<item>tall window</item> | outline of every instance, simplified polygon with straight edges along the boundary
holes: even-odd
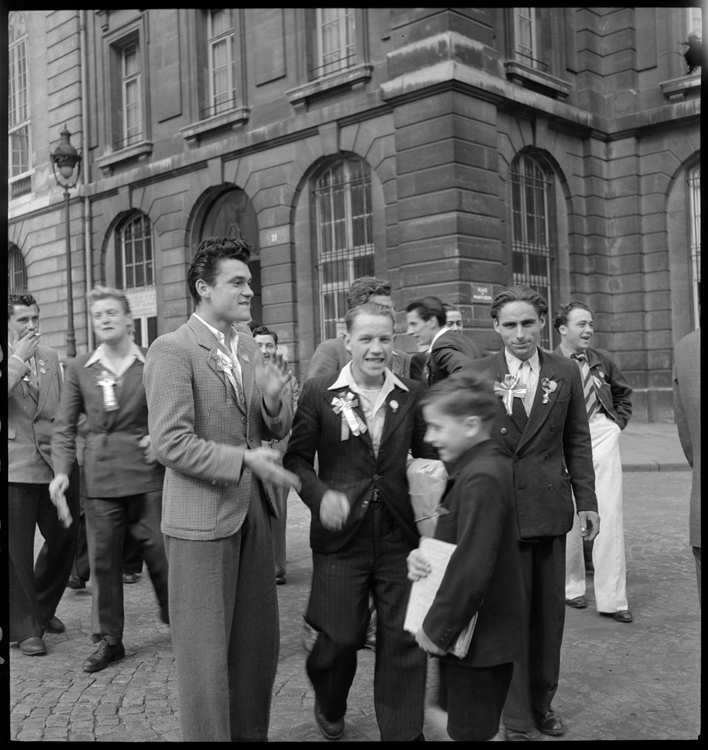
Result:
[[[8,144],[8,155],[10,190],[10,198],[15,198],[31,192],[31,182],[30,137],[30,120],[27,57],[28,36],[24,11],[11,11],[8,18],[9,36],[9,57],[8,118],[9,133]]]
[[[514,8],[514,52],[516,60],[532,67],[544,67],[538,58],[537,24],[535,8]]]
[[[141,68],[138,42],[125,46],[121,51],[121,74],[122,96],[123,136],[122,147],[130,146],[141,141],[143,136],[142,119],[142,106],[141,102],[142,92]]]
[[[208,10],[207,22],[209,83],[209,99],[210,103],[204,114],[209,117],[234,108],[236,103],[235,46],[235,33],[232,9]]]
[[[317,40],[317,63],[312,77],[316,78],[345,69],[354,65],[356,56],[355,8],[317,8],[316,12]]]
[[[337,163],[316,179],[314,187],[317,233],[317,265],[319,276],[321,330],[323,339],[336,336],[346,313],[346,291],[354,279],[361,276],[374,275],[374,253],[370,169],[366,163],[356,158]]]
[[[700,164],[689,170],[688,176],[689,192],[690,240],[691,267],[693,302],[693,316],[695,328],[700,325],[700,285],[701,263],[700,259],[701,249],[701,209],[700,176]]]
[[[154,274],[151,224],[148,217],[141,214],[128,221],[116,234],[116,278],[118,287],[126,290],[154,285]]]
[[[8,256],[8,292],[12,294],[23,293],[27,291],[27,284],[26,269],[23,257],[18,247],[14,245],[10,245]]]
[[[551,311],[555,302],[552,292],[552,260],[549,226],[550,182],[540,165],[528,155],[522,154],[515,159],[510,170],[512,226],[512,271],[514,284],[526,284],[532,287],[545,297]],[[547,348],[551,346],[552,317],[549,311],[547,324],[542,336],[541,345]]]

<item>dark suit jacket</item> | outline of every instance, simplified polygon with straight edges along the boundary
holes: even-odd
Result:
[[[446,331],[433,343],[430,360],[430,370],[428,380],[428,384],[432,386],[437,382],[460,370],[468,369],[472,361],[483,357],[483,352],[472,340],[463,334]]]
[[[602,405],[611,419],[615,421],[621,429],[625,428],[631,416],[632,410],[631,394],[632,390],[625,377],[608,352],[604,350],[588,348],[586,351],[588,362],[591,372],[596,378],[595,382],[601,384],[595,391]],[[561,356],[565,356],[559,345],[554,352]]]
[[[7,364],[8,398],[8,482],[46,484],[52,481],[51,441],[52,424],[58,411],[62,384],[58,355],[53,349],[39,345],[35,358],[37,373],[37,383],[32,385],[23,379],[32,371],[29,365],[10,355]]]
[[[448,654],[440,659],[461,666],[485,667],[510,662],[521,655],[523,624],[521,601],[522,595],[521,568],[516,521],[512,469],[493,440],[486,440],[469,449],[453,466],[442,500],[443,510],[436,525],[435,538],[457,545],[433,604],[424,621],[423,629],[435,644],[447,650],[475,613],[479,613],[469,652],[463,660]]]
[[[414,456],[437,458],[437,452],[423,441],[426,429],[418,403],[421,385],[401,377],[409,392],[396,386],[386,399],[386,414],[378,456],[375,456],[369,432],[356,436],[351,433],[346,441],[341,441],[341,414],[334,414],[332,400],[347,393],[347,388],[327,390],[339,378],[339,372],[304,382],[287,452],[284,458],[284,466],[298,475],[302,483],[299,495],[311,510],[310,544],[313,550],[323,553],[336,552],[355,536],[375,489],[414,547],[419,538],[409,497],[406,470],[407,453],[411,449]],[[340,531],[328,531],[321,523],[319,513],[322,496],[328,488],[345,493],[351,505],[349,518]],[[360,405],[354,409],[365,423],[365,418]],[[315,453],[319,460],[319,477],[314,468]],[[395,414],[391,406],[392,400],[398,404]]]
[[[148,432],[148,412],[143,380],[144,364],[136,359],[123,376],[122,383],[115,389],[120,409],[108,412],[104,409],[102,388],[97,385],[104,368],[98,361],[84,367],[92,352],[69,361],[59,412],[56,419],[52,440],[52,456],[55,472],[69,474],[76,455],[77,424],[82,411],[87,417],[85,428],[86,435],[82,469],[83,493],[88,497],[121,497],[162,490],[164,470],[160,463],[147,464],[144,458],[144,450],[138,443]]]
[[[510,460],[513,467],[519,537],[523,540],[566,534],[571,530],[574,512],[572,497],[574,493],[578,511],[597,511],[591,441],[580,371],[576,363],[570,359],[539,349],[540,373],[538,386],[530,414],[525,425],[518,424],[514,415],[507,415],[500,397],[492,435],[501,447],[502,454]],[[502,382],[508,370],[503,348],[499,353],[472,362],[472,371],[492,381]],[[555,381],[556,389],[549,394],[548,403],[543,403],[544,394],[541,382],[544,378]]]

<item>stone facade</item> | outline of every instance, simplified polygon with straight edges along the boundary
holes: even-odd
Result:
[[[533,57],[519,56],[520,23],[513,8],[351,8],[353,24],[338,27],[350,50],[346,63],[329,67],[317,29],[328,21],[317,9],[233,9],[229,31],[231,102],[213,105],[219,20],[195,9],[27,12],[30,56],[33,191],[9,202],[9,239],[25,258],[29,291],[41,298],[44,341],[63,350],[66,294],[62,192],[53,184],[48,155],[65,123],[84,152],[83,181],[70,206],[77,350],[90,346],[84,299],[87,284],[116,284],[116,258],[124,225],[138,215],[150,219],[155,285],[134,298],[154,315],[157,335],[176,329],[193,310],[184,279],[190,257],[202,237],[233,232],[253,244],[254,318],[277,330],[302,378],[316,344],[326,336],[324,290],[321,175],[346,159],[369,166],[371,207],[366,242],[376,276],[391,279],[399,312],[415,297],[433,293],[461,308],[467,333],[490,351],[500,346],[489,317],[489,297],[515,278],[520,227],[531,222],[515,206],[519,157],[528,157],[542,176],[546,224],[540,231],[548,253],[547,280],[552,305],[581,298],[596,310],[596,345],[612,351],[634,387],[637,421],[672,421],[670,377],[673,344],[696,325],[691,256],[689,171],[700,162],[700,73],[687,76],[682,55],[691,21],[686,8],[543,8],[532,12]],[[125,106],[131,71],[139,74],[140,132],[131,136]],[[401,335],[400,345],[412,351],[413,343]]]

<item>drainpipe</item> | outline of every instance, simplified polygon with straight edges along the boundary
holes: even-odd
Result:
[[[88,107],[88,51],[87,28],[87,16],[88,10],[79,10],[80,26],[81,104],[83,168],[82,172],[83,188],[83,217],[85,260],[85,270],[86,288],[87,294],[93,285],[92,271],[91,230],[91,204],[88,195],[88,186],[91,181],[89,151],[90,141],[88,131],[89,126]],[[94,335],[88,310],[86,306],[86,318],[88,351],[92,351],[94,347]]]

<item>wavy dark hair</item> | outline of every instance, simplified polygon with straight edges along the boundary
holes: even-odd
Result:
[[[434,317],[442,328],[446,323],[446,311],[443,302],[438,297],[432,296],[427,296],[421,299],[416,300],[408,304],[406,308],[406,312],[416,312],[422,320],[427,321]]]
[[[248,242],[242,239],[219,237],[212,237],[201,241],[191,262],[187,276],[188,289],[196,305],[200,303],[200,296],[196,289],[196,282],[200,279],[212,287],[219,272],[220,260],[233,259],[248,264],[252,249]]]
[[[39,312],[40,307],[37,298],[30,294],[26,293],[22,293],[20,294],[12,294],[8,295],[8,320],[11,318],[15,311],[15,306],[29,307],[36,304]]]
[[[491,318],[497,321],[499,312],[503,306],[511,302],[515,302],[520,301],[529,303],[534,307],[539,317],[546,317],[548,313],[548,304],[545,298],[541,294],[531,287],[527,285],[515,285],[502,290],[495,296],[490,309]]]
[[[553,324],[555,329],[558,330],[562,325],[567,325],[570,312],[575,309],[582,309],[593,315],[593,312],[588,305],[580,301],[572,301],[565,305],[561,305],[556,313]]]

